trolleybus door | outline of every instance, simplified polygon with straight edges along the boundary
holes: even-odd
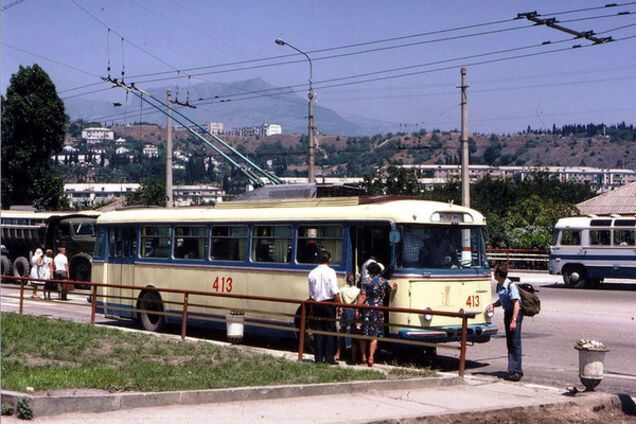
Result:
[[[110,312],[115,315],[126,315],[122,309],[126,305],[130,305],[132,301],[126,298],[132,297],[132,290],[122,290],[121,285],[131,286],[134,285],[134,264],[137,253],[137,229],[133,227],[117,227],[108,229],[108,247],[107,280],[105,281],[109,286],[107,290],[108,303],[112,309]]]

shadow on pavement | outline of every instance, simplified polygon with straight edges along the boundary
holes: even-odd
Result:
[[[544,289],[550,289],[552,288],[557,289],[580,290],[603,291],[636,291],[636,283],[623,283],[605,282],[594,288],[567,288],[564,283],[558,283],[543,285],[539,288]]]
[[[635,416],[636,416],[636,405],[634,401],[630,395],[625,393],[622,393],[618,395],[621,403],[621,408],[622,412],[628,415]]]

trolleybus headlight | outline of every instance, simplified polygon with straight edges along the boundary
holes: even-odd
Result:
[[[424,320],[429,321],[431,321],[433,317],[433,315],[428,313],[423,315]],[[431,308],[429,307],[427,307],[423,309],[427,311],[431,311]]]
[[[490,310],[492,311],[488,311],[484,314],[486,314],[486,317],[490,319],[494,317],[494,311]]]

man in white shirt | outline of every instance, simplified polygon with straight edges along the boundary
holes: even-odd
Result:
[[[335,323],[336,315],[336,308],[332,305],[334,301],[340,304],[340,298],[336,272],[328,266],[331,258],[330,252],[323,250],[319,254],[319,258],[320,264],[309,273],[308,278],[308,289],[310,299],[321,303],[310,305],[310,315],[314,318],[311,322],[311,329],[321,331],[336,332],[336,327]],[[314,333],[315,362],[334,364],[335,346],[335,336],[330,336]]]
[[[69,277],[69,269],[68,260],[66,254],[66,250],[64,247],[60,247],[57,254],[54,259],[54,279],[59,280],[67,280]],[[58,298],[62,300],[67,300],[67,292],[66,288],[61,283],[57,283]]]

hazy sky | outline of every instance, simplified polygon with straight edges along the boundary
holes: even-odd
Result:
[[[501,132],[575,122],[636,122],[636,37],[587,48],[571,49],[572,44],[591,45],[588,41],[575,40],[540,47],[541,42],[567,40],[572,37],[545,27],[532,27],[525,19],[423,36],[419,34],[515,18],[517,13],[535,10],[543,14],[602,6],[609,1],[467,1],[257,0],[183,0],[26,0],[4,11],[2,18],[2,90],[4,94],[10,76],[20,64],[39,63],[52,77],[62,98],[108,87],[104,84],[76,90],[71,89],[96,82],[105,74],[109,56],[114,77],[119,75],[123,61],[128,78],[143,87],[175,85],[178,68],[181,94],[187,90],[187,75],[192,75],[191,84],[204,81],[229,82],[259,77],[271,84],[282,87],[307,83],[308,63],[300,56],[221,67],[210,66],[295,53],[289,48],[276,45],[273,40],[279,36],[305,52],[398,37],[403,39],[337,50],[311,53],[318,103],[342,113],[409,125],[408,130],[418,127],[450,129],[459,127],[459,65],[468,66],[470,131]],[[626,6],[558,15],[561,24],[579,30],[612,31],[598,36],[630,37],[636,35],[636,2],[620,2]],[[564,51],[480,65],[476,62],[559,49]],[[122,90],[109,90],[84,96],[122,102]],[[414,75],[336,87],[325,86],[407,73]],[[321,57],[415,43],[414,45],[320,60]],[[158,72],[165,81],[145,82],[138,75]],[[372,75],[333,82],[322,81],[368,73]],[[109,37],[107,28],[78,7],[74,1],[112,29]],[[265,64],[297,60],[293,64],[255,68]],[[600,17],[628,10],[634,15]],[[471,58],[465,58],[509,49],[519,50]],[[508,29],[512,30],[477,36],[466,35]],[[383,73],[376,72],[405,67],[409,69]],[[36,54],[77,69],[31,55]],[[211,113],[223,103],[208,106]],[[453,36],[453,40],[433,41]]]

